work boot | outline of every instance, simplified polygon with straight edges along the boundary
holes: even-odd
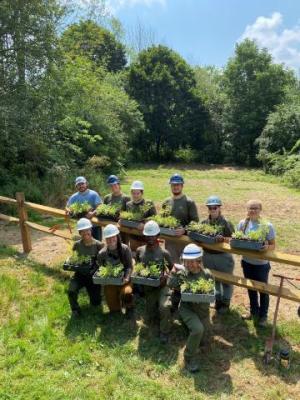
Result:
[[[190,373],[194,373],[198,372],[200,368],[199,367],[199,363],[196,359],[192,358],[189,358],[185,357],[185,367]]]
[[[160,342],[160,343],[165,345],[166,344],[168,343],[169,338],[168,334],[167,334],[160,332],[159,336]]]
[[[258,321],[258,326],[261,327],[266,327],[268,323],[267,321],[267,317],[260,317]]]

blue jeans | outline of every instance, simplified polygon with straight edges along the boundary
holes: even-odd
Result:
[[[264,293],[260,293],[260,305],[258,299],[258,292],[253,290],[248,290],[248,294],[250,302],[250,311],[252,315],[257,316],[261,318],[266,318],[268,313],[269,303],[269,295]],[[265,264],[261,265],[257,265],[251,264],[243,260],[241,261],[244,274],[244,277],[250,279],[266,283],[268,282],[268,277],[270,269],[270,263]]]

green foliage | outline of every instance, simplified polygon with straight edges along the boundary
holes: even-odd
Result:
[[[162,272],[162,265],[160,264],[151,263],[147,265],[145,265],[142,263],[137,263],[134,267],[134,275],[135,275],[147,278],[152,278],[156,279],[160,277]]]
[[[200,278],[197,280],[185,280],[181,287],[181,290],[185,292],[190,292],[196,294],[196,293],[203,294],[208,294],[213,292],[214,290],[214,283],[213,279],[208,279]]]
[[[175,217],[171,216],[163,216],[159,214],[157,215],[155,215],[148,218],[148,220],[152,220],[158,223],[158,225],[164,227],[174,229],[178,228],[180,225],[180,223]]]
[[[78,265],[87,264],[91,262],[91,257],[89,256],[80,255],[76,252],[74,251],[70,257],[68,258],[67,263],[71,265]]]
[[[63,33],[61,37],[61,45],[64,52],[72,56],[70,57],[82,56],[86,57],[93,63],[106,69],[110,72],[116,72],[124,68],[126,64],[125,48],[121,43],[117,41],[113,34],[106,29],[100,26],[95,22],[91,20],[81,20],[80,22],[70,25]]]
[[[200,223],[192,221],[189,225],[188,224],[187,230],[200,233],[204,235],[213,236],[215,236],[222,233],[222,227],[217,225],[213,225],[202,223]]]
[[[266,123],[268,115],[275,110],[276,105],[280,104],[285,98],[287,87],[295,84],[295,80],[292,72],[285,70],[282,65],[272,63],[272,58],[265,48],[260,50],[255,42],[247,39],[240,43],[236,47],[235,56],[229,60],[224,72],[224,86],[225,92],[228,98],[228,103],[225,114],[225,125],[227,136],[227,152],[231,160],[243,164],[254,165],[256,162],[257,144],[255,141],[260,135]]]
[[[121,277],[123,273],[124,269],[124,266],[121,264],[114,265],[110,264],[107,264],[100,267],[98,275],[102,278],[106,278],[115,277],[113,278]]]
[[[130,211],[121,211],[120,216],[120,218],[127,220],[134,221],[143,221],[145,218],[145,214],[149,211],[152,206],[150,203],[145,202],[145,204],[144,205],[139,207],[138,210]]]
[[[69,208],[73,216],[76,216],[81,214],[85,214],[91,210],[91,205],[86,201],[81,203],[77,202],[76,202],[70,205]]]
[[[261,222],[258,229],[254,231],[249,231],[248,233],[244,233],[241,231],[237,231],[232,234],[232,238],[241,240],[260,241],[265,241],[267,237],[269,230],[269,228],[267,224],[263,222]]]
[[[99,216],[105,216],[116,217],[120,210],[120,208],[121,206],[117,204],[100,204],[96,209],[96,215]]]
[[[185,148],[188,144],[194,149],[201,148],[203,131],[207,118],[206,113],[200,99],[195,92],[195,80],[193,71],[179,55],[167,47],[160,45],[151,47],[140,52],[135,62],[131,64],[128,73],[128,93],[137,100],[144,117],[146,129],[142,134],[134,136],[131,141],[133,147],[139,148],[140,159],[149,160],[165,158],[170,158],[178,148]],[[133,153],[136,161],[137,153]]]

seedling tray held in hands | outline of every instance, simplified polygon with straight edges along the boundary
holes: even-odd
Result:
[[[211,303],[215,301],[215,295],[213,292],[211,293],[206,294],[198,293],[182,292],[181,295],[181,299],[183,302],[200,303]]]
[[[188,231],[188,235],[191,239],[196,241],[199,242],[210,244],[212,244],[216,243],[216,237],[214,236],[205,235],[197,232],[192,231]]]
[[[176,236],[176,230],[172,228],[160,227],[160,233],[163,235],[172,236]]]
[[[231,239],[230,241],[230,245],[233,249],[234,248],[249,250],[253,250],[258,251],[262,249],[264,245],[264,242],[262,241],[241,240],[239,239]]]
[[[63,265],[63,269],[67,271],[79,272],[80,273],[84,275],[88,275],[90,272],[92,268],[92,264],[91,263],[75,264],[71,264],[67,262],[66,261]]]
[[[136,276],[132,275],[131,279],[132,283],[141,285],[155,287],[159,287],[160,285],[160,279],[158,278],[153,278],[143,277],[135,275]]]
[[[121,219],[120,222],[121,225],[125,227],[133,228],[137,229],[140,223],[143,223],[140,221],[136,221]]]
[[[123,281],[123,276],[119,277],[106,277],[108,278],[101,277],[97,274],[99,273],[97,271],[93,276],[93,283],[106,286],[105,285],[121,286],[124,284]]]

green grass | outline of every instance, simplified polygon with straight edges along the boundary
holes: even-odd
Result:
[[[207,212],[205,201],[210,195],[215,194],[220,196],[223,202],[223,214],[236,224],[245,216],[246,210],[245,203],[252,198],[260,198],[263,203],[263,215],[274,224],[277,234],[277,248],[283,251],[294,252],[298,250],[298,238],[300,234],[300,191],[283,186],[279,178],[264,174],[262,170],[236,169],[208,167],[200,169],[183,167],[179,165],[173,168],[161,166],[145,168],[145,167],[129,169],[122,185],[124,193],[129,193],[131,181],[139,179],[145,183],[145,198],[153,200],[159,209],[161,202],[171,194],[168,182],[170,176],[175,172],[181,173],[185,179],[184,192],[196,201],[199,211],[200,218],[206,218]]]
[[[93,399],[168,399],[172,400],[201,399],[248,399],[257,398],[278,399],[298,399],[300,394],[296,384],[300,377],[300,355],[299,351],[300,335],[300,325],[298,320],[281,323],[277,332],[294,347],[293,362],[290,371],[280,371],[274,364],[266,368],[261,361],[266,337],[270,335],[270,328],[263,330],[259,335],[251,322],[245,323],[240,317],[239,310],[233,310],[229,317],[212,320],[213,337],[210,351],[204,351],[201,356],[203,361],[200,372],[193,376],[182,369],[182,352],[186,337],[186,330],[177,323],[173,325],[170,344],[164,348],[148,329],[142,325],[136,330],[132,329],[128,321],[120,315],[109,316],[105,304],[102,310],[89,308],[87,294],[81,293],[80,298],[84,316],[78,321],[71,320],[66,292],[70,275],[62,271],[60,266],[47,267],[25,258],[18,257],[15,252],[9,248],[0,247],[0,383],[0,399],[29,400],[49,399],[54,400]],[[138,318],[143,315],[144,305],[141,299],[137,305]]]

